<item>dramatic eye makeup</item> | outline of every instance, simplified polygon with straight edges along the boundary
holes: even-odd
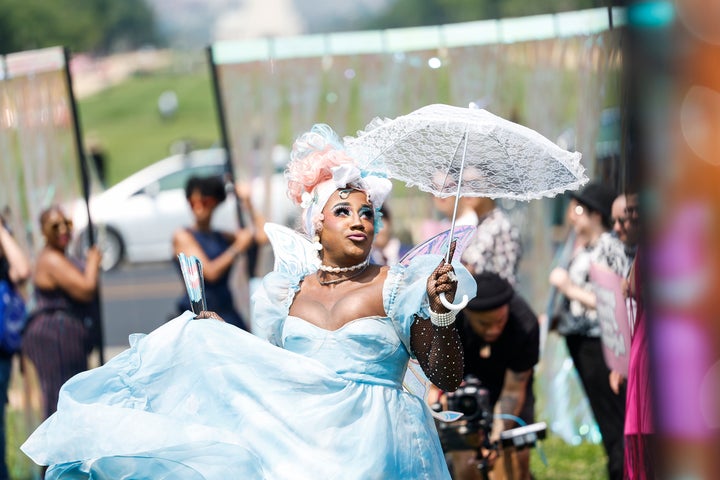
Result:
[[[351,206],[348,202],[343,202],[337,204],[333,206],[332,210],[331,210],[334,216],[347,216],[351,215]],[[358,215],[363,218],[372,219],[374,218],[374,209],[369,205],[362,205],[358,211]]]
[[[365,218],[372,219],[374,218],[374,211],[372,207],[367,205],[360,208],[359,213],[360,216]]]
[[[332,213],[336,216],[345,216],[350,214],[350,205],[347,203],[343,202],[343,203],[336,204],[332,209]]]

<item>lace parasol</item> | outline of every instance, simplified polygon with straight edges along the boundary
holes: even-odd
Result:
[[[354,137],[344,138],[347,152],[360,163],[361,170],[384,170],[388,177],[397,179],[439,197],[456,196],[449,237],[453,238],[459,196],[468,196],[528,200],[554,196],[565,191],[579,188],[589,181],[580,162],[581,153],[566,151],[534,130],[504,119],[482,109],[457,107],[441,104],[432,104],[392,120],[376,118]],[[457,310],[463,307],[466,299],[454,306],[440,296],[447,309]],[[450,261],[450,249],[445,260]]]
[[[387,175],[439,197],[448,197],[453,195],[528,200],[554,196],[565,191],[579,188],[588,181],[580,162],[581,154],[564,150],[534,130],[504,119],[482,109],[457,107],[434,103],[392,120],[376,118],[354,137],[346,137],[345,144],[348,152],[357,159],[361,159],[361,167],[375,169],[384,164]]]

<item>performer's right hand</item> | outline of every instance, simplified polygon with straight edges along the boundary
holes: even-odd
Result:
[[[217,320],[224,323],[224,320],[220,315],[213,311],[209,311],[203,310],[194,318],[197,319],[212,319]]]

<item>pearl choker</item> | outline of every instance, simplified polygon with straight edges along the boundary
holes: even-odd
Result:
[[[325,272],[334,273],[341,273],[350,272],[361,269],[364,269],[369,263],[370,258],[368,256],[364,261],[358,264],[348,267],[335,267],[322,264],[318,267],[318,269]]]
[[[365,272],[365,271],[369,263],[364,263],[364,265],[361,269],[356,271],[345,277],[341,277],[333,280],[323,281],[318,278],[318,281],[321,285],[325,286],[333,284],[337,284],[358,277]]]

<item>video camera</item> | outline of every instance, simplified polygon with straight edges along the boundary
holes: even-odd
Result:
[[[442,447],[444,452],[449,452],[461,450],[476,450],[478,460],[478,468],[487,479],[488,461],[491,451],[498,449],[501,444],[503,448],[513,448],[517,450],[534,447],[537,441],[545,438],[547,427],[544,422],[536,423],[503,431],[498,442],[490,442],[490,434],[492,430],[494,418],[488,389],[483,387],[478,379],[472,376],[467,376],[463,385],[454,392],[446,393],[447,409],[463,413],[461,418],[453,422],[436,422]],[[438,403],[431,407],[436,411],[442,411],[442,406]]]
[[[447,405],[448,410],[462,413],[463,415],[459,420],[452,422],[438,422],[438,431],[442,447],[445,452],[460,450],[477,450],[481,447],[490,445],[483,445],[483,441],[489,444],[488,438],[493,426],[493,416],[489,391],[481,386],[480,382],[476,377],[468,376],[463,385],[454,392],[446,393]],[[442,411],[442,406],[438,403],[432,406],[435,411]]]

